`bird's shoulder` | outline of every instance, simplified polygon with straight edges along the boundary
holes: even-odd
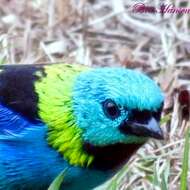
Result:
[[[40,121],[37,122],[37,120],[33,123],[23,116],[11,109],[1,104],[0,105],[0,141],[7,140],[21,140],[19,141],[28,140],[34,140],[34,138],[37,138],[38,139],[44,136],[46,131],[46,126]]]

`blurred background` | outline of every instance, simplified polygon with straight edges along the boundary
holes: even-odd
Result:
[[[161,124],[165,135],[165,140],[161,142],[151,140],[143,147],[138,152],[122,170],[108,183],[101,188],[104,189],[113,190],[120,189],[124,190],[131,189],[158,189],[187,190],[187,184],[190,184],[190,172],[188,165],[190,161],[189,156],[189,142],[190,86],[190,1],[186,0],[146,0],[142,1],[130,0],[21,0],[0,0],[0,64],[13,64],[54,63],[58,62],[75,63],[87,65],[94,67],[111,66],[119,66],[141,70],[155,79],[164,91],[165,95],[165,102]]]

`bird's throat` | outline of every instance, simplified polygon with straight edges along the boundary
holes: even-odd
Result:
[[[85,143],[84,146],[84,148],[86,152],[94,157],[94,159],[90,166],[91,167],[100,170],[114,170],[119,168],[129,160],[133,153],[135,153],[142,144],[125,144],[119,143],[112,145],[102,147],[96,146],[93,145],[89,143]]]

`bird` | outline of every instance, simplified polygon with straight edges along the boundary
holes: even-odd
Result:
[[[162,91],[155,81],[142,72],[120,67],[100,67],[94,68],[78,64],[54,63],[55,64],[0,65],[0,190],[27,190],[31,189],[42,190],[48,189],[53,180],[63,171],[65,171],[64,177],[61,188],[65,190],[90,190],[100,185],[112,177],[149,138],[153,138],[161,140],[165,137],[159,124],[164,100],[164,96]]]

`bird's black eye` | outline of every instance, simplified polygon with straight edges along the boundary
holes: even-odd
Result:
[[[120,114],[120,111],[118,107],[114,101],[109,99],[103,102],[103,109],[106,116],[112,119],[113,119],[117,118]]]

